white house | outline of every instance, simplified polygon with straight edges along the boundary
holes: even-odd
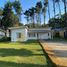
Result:
[[[32,28],[34,29],[29,29],[28,32],[28,39],[36,39],[34,40],[39,39],[51,39],[51,28]]]
[[[11,36],[10,34],[11,40],[12,41],[22,41],[20,42],[25,41],[27,41],[27,32],[28,32],[26,27],[13,27],[9,28],[11,31]]]
[[[42,39],[51,39],[52,37],[52,33],[51,28],[34,28],[30,29],[26,27],[13,27],[9,28],[11,32],[10,38],[11,36],[11,41],[22,41],[20,42],[30,40],[35,39],[33,40]]]
[[[0,30],[0,39],[5,36],[5,31],[1,29]]]

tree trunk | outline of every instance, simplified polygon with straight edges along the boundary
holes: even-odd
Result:
[[[35,15],[32,16],[33,22],[33,29],[35,27],[34,16]]]
[[[60,3],[58,1],[59,13],[59,18],[61,18],[61,14]]]
[[[66,10],[66,0],[64,0],[64,5],[65,17],[66,29],[66,39],[67,37],[67,21]]]
[[[66,0],[64,0],[64,5],[65,17],[66,26],[67,26],[67,22],[66,19],[67,18],[66,13]]]
[[[55,19],[55,1],[53,0],[53,5],[54,17]]]
[[[44,26],[45,24],[45,12],[44,14]]]
[[[48,9],[49,21],[50,19],[50,13],[49,2],[48,3]]]

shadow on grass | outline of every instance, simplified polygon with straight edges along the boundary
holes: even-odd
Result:
[[[51,67],[47,65],[36,64],[33,64],[21,63],[9,62],[0,61],[0,67]],[[67,67],[67,66],[57,66],[60,67]],[[53,65],[52,67],[54,67]]]
[[[44,56],[45,58],[46,54],[32,54],[34,53],[30,50],[24,49],[3,49],[5,48],[2,49],[1,47],[0,52],[0,56],[4,57],[9,56],[20,56],[25,57],[32,56],[30,57],[35,56]],[[53,63],[50,63],[48,58],[46,57],[47,58],[46,62],[48,62],[46,66],[44,63],[44,65],[38,64],[31,64],[27,63],[29,64],[25,63],[20,63],[10,62],[4,61],[0,61],[0,67],[53,67],[52,64]],[[40,51],[39,49],[38,51]],[[21,58],[21,60],[22,60],[22,59]]]
[[[20,56],[24,57],[33,56],[43,56],[45,54],[32,54],[34,53],[30,50],[24,49],[14,49],[10,48],[9,50],[9,48],[5,49],[6,48],[0,48],[0,56],[4,57],[7,56]]]
[[[0,67],[55,67],[51,61],[48,57],[49,56],[45,53],[47,52],[37,54],[37,52],[35,55],[35,52],[34,54],[32,50],[24,49],[20,49],[6,48],[0,48],[0,56],[4,57],[9,56],[18,56],[27,57],[31,56],[29,57],[36,56],[42,56],[46,57],[46,60],[47,64],[46,66],[44,62],[44,65],[38,64],[32,64],[22,63],[8,62],[4,61],[0,61]],[[24,42],[24,44],[39,43],[36,41],[31,40],[31,41]],[[39,49],[36,51],[40,52],[38,51],[43,51]],[[35,50],[35,49],[34,48],[34,50]],[[21,60],[22,60],[22,59],[21,58]]]
[[[37,40],[28,40],[29,41],[23,42],[24,44],[38,43],[38,41]],[[22,43],[22,42],[21,43]]]
[[[25,63],[20,63],[10,62],[0,61],[0,67],[48,67],[48,65],[43,64],[45,65],[37,64],[31,64],[27,63],[29,64]]]

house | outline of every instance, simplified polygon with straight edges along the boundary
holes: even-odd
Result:
[[[65,38],[65,29],[59,28],[55,28],[51,30],[53,30],[53,35],[54,37],[58,37]]]
[[[8,29],[11,31],[11,36],[10,34],[11,40],[12,41],[22,41],[20,42],[30,40],[45,39],[52,39],[52,32],[50,27],[48,28],[32,28],[30,29],[26,27],[21,27],[23,26],[19,27],[12,27]]]
[[[5,31],[1,29],[0,30],[0,39],[5,36]]]
[[[13,27],[9,28],[9,29],[11,33],[10,34],[12,35],[10,35],[12,43],[14,40],[14,42],[17,41],[22,41],[20,42],[25,41],[27,41],[27,34],[28,32],[26,27],[24,27],[20,26],[22,27]]]
[[[52,38],[51,35],[51,28],[31,28],[33,29],[29,29],[28,32],[28,39],[36,39],[34,40],[39,39],[51,39]]]

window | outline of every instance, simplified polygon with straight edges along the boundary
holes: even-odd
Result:
[[[17,36],[17,38],[21,38],[21,33],[18,33]]]
[[[29,37],[35,37],[35,33],[29,33],[29,35],[28,33]]]

